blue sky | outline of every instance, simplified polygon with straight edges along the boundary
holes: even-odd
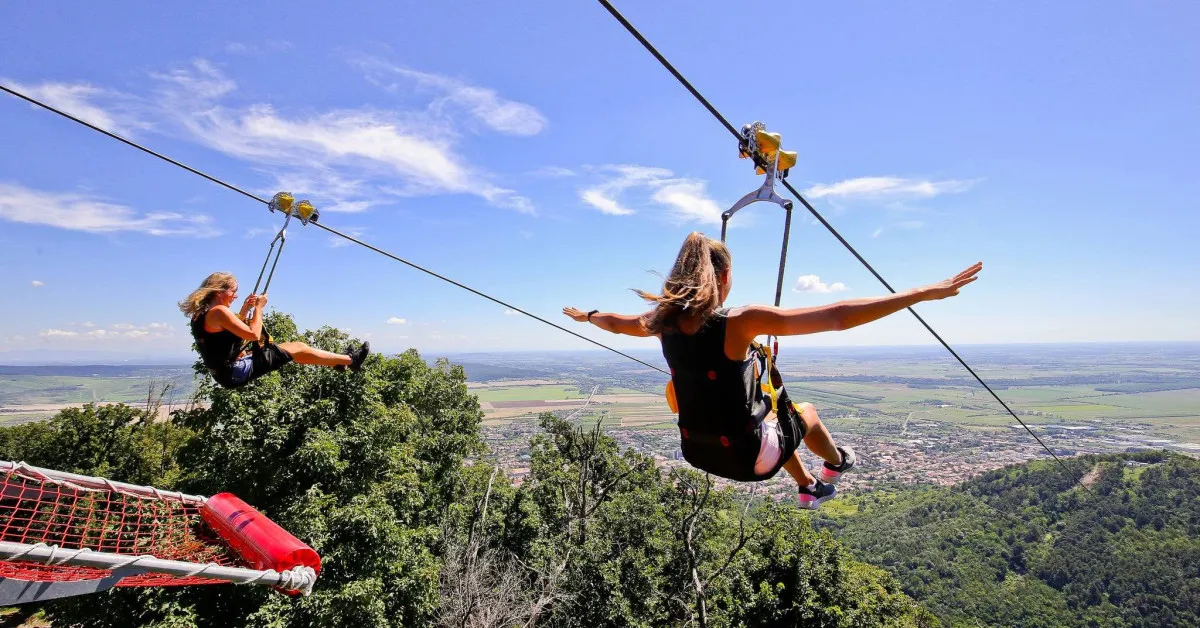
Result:
[[[630,288],[655,289],[689,230],[719,234],[719,212],[760,182],[725,130],[595,2],[363,3],[275,2],[156,6],[139,3],[9,3],[0,8],[0,80],[265,197],[283,188],[318,205],[324,223],[558,322],[563,305],[629,312],[642,308]],[[789,178],[897,289],[940,280],[981,259],[982,278],[955,299],[917,306],[950,343],[1197,340],[1200,178],[1193,148],[1200,143],[1200,49],[1190,31],[1200,14],[1192,3],[1008,3],[804,4],[665,1],[617,5],[735,125],[763,119],[801,159]],[[214,269],[235,271],[247,293],[280,220],[254,202],[9,96],[0,96],[0,288],[0,352],[66,349],[185,355],[191,340],[174,304]],[[341,246],[322,231],[294,226],[270,296],[272,306],[293,314],[301,326],[337,325],[389,352],[414,346],[428,352],[587,348],[586,343],[358,247]],[[783,305],[800,307],[885,292],[823,228],[799,211],[793,226]],[[739,213],[729,236],[735,259],[734,303],[772,301],[782,214],[762,204]],[[910,316],[902,314],[856,330],[787,340],[795,345],[925,344],[933,341]],[[619,347],[653,347],[652,341],[620,338],[580,325],[572,328]]]

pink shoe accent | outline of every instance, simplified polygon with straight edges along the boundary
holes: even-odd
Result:
[[[831,470],[822,466],[818,473],[818,479],[823,482],[831,484],[835,484],[842,474],[841,472]]]
[[[819,506],[817,498],[808,494],[802,493],[798,495],[799,508],[816,510]]]

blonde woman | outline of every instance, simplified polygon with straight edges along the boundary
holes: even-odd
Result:
[[[702,470],[736,481],[760,481],[773,477],[783,467],[797,483],[799,507],[812,509],[836,495],[835,482],[856,463],[852,449],[837,446],[810,403],[792,404],[784,395],[779,399],[780,416],[775,415],[756,378],[755,367],[762,364],[751,354],[751,344],[757,336],[786,336],[844,330],[876,320],[920,302],[955,296],[963,286],[975,281],[983,265],[979,262],[948,280],[894,295],[843,301],[825,306],[789,309],[753,304],[731,309],[722,307],[732,286],[730,253],[724,244],[695,231],[687,237],[660,294],[637,293],[655,306],[642,315],[625,315],[564,308],[563,313],[579,322],[588,322],[609,332],[641,337],[657,336],[671,371],[683,455],[690,464]],[[825,461],[816,478],[806,469],[796,451],[801,443]]]
[[[293,361],[298,363],[360,370],[369,352],[369,343],[365,342],[357,349],[347,354],[337,354],[317,349],[300,342],[256,342],[248,353],[242,349],[247,342],[259,340],[262,333],[262,318],[267,300],[266,295],[248,295],[238,316],[229,308],[237,298],[238,282],[231,273],[216,272],[208,276],[197,289],[179,304],[180,310],[189,317],[192,334],[203,362],[217,383],[228,388],[240,387]],[[253,316],[248,324],[244,320],[252,308]]]

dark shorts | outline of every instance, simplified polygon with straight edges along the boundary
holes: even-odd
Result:
[[[280,369],[294,360],[291,355],[273,343],[254,344],[249,355],[240,358],[232,363],[227,373],[223,374],[213,373],[219,383],[227,387],[240,387],[258,378]]]

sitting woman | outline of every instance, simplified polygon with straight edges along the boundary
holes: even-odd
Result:
[[[762,305],[722,308],[731,288],[731,256],[724,244],[695,231],[687,237],[660,295],[637,292],[655,308],[639,316],[580,311],[569,306],[562,311],[578,322],[587,321],[612,333],[659,337],[670,371],[684,458],[696,468],[736,481],[761,481],[773,477],[783,467],[798,484],[800,507],[814,510],[837,493],[833,485],[856,462],[852,449],[837,446],[811,403],[792,404],[781,391],[775,412],[758,379],[771,376],[776,387],[783,386],[777,372],[764,373],[766,364],[753,340],[760,335],[785,336],[844,330],[876,320],[915,304],[956,295],[962,287],[974,281],[983,264],[977,263],[949,280],[890,296],[849,300],[823,306],[789,309]],[[806,469],[796,451],[801,443],[825,461],[816,478]]]
[[[189,317],[192,334],[203,362],[217,383],[228,388],[240,387],[293,361],[302,364],[319,365],[359,371],[369,352],[369,343],[364,342],[361,347],[346,354],[337,354],[314,348],[302,342],[286,342],[278,344],[262,340],[262,316],[268,298],[264,295],[249,295],[237,316],[229,309],[237,297],[238,286],[236,278],[230,273],[217,272],[207,277],[200,287],[179,303],[180,310]],[[248,325],[244,320],[253,307],[254,313]],[[242,350],[246,342],[254,342],[249,352]]]

